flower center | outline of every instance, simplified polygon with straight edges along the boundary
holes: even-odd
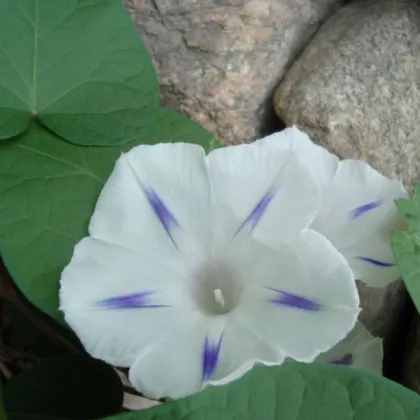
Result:
[[[214,297],[216,302],[223,308],[225,305],[225,300],[222,291],[219,289],[215,289],[214,292]]]
[[[235,272],[235,270],[223,261],[211,261],[203,264],[197,269],[193,276],[191,289],[193,297],[196,302],[199,309],[208,314],[213,315],[220,315],[228,313],[235,309],[239,302],[242,291],[242,286]]]

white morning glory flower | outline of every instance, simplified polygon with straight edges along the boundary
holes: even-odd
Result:
[[[354,327],[359,311],[359,299],[352,271],[345,259],[326,238],[308,227],[312,223],[320,205],[320,192],[317,183],[301,164],[294,152],[250,145],[233,146],[215,150],[206,156],[203,149],[196,145],[178,143],[136,147],[119,159],[101,194],[89,226],[90,236],[83,239],[75,248],[72,260],[62,273],[60,294],[61,308],[69,325],[73,328],[90,354],[116,366],[130,367],[129,377],[135,388],[150,398],[179,398],[196,392],[208,385],[220,385],[238,378],[256,363],[271,365],[280,364],[288,357],[308,363],[340,341]]]
[[[355,278],[361,280],[370,286],[382,287],[397,279],[399,274],[395,264],[391,247],[390,232],[401,227],[402,220],[398,217],[394,200],[400,198],[407,198],[408,194],[401,181],[388,179],[364,162],[356,160],[340,160],[322,147],[314,144],[306,134],[293,126],[256,142],[258,146],[287,150],[295,150],[301,161],[317,181],[322,191],[322,203],[315,219],[309,227],[324,235],[344,255],[353,271]]]
[[[353,330],[348,335],[348,336],[331,349],[317,357],[316,362],[324,362],[352,367],[378,374],[382,374],[383,350],[382,346],[383,340],[375,337],[371,335],[361,322],[357,322]]]

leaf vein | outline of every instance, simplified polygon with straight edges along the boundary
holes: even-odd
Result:
[[[35,0],[34,7],[35,7],[34,24],[34,41],[33,56],[34,54],[33,61],[33,71],[32,73],[33,83],[32,90],[33,88],[32,101],[33,107],[36,108],[36,74],[37,66],[38,44],[38,23],[39,5],[38,0]]]
[[[21,148],[23,149],[56,161],[74,169],[76,169],[82,173],[93,178],[99,182],[99,183],[104,184],[104,181],[97,177],[94,173],[87,171],[83,168],[73,164],[65,160],[46,153],[21,144],[17,144],[16,147]]]

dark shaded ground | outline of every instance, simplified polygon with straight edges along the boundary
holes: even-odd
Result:
[[[3,298],[0,302],[0,371],[2,376],[6,379],[11,376],[31,367],[37,360],[37,358],[31,349],[30,349],[14,334],[11,322],[6,312]]]

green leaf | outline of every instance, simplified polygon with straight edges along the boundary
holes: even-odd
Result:
[[[392,246],[396,262],[405,284],[419,312],[420,312],[420,184],[416,184],[414,196],[410,199],[402,199],[395,201],[399,215],[404,218],[408,225],[408,232],[392,232]]]
[[[62,140],[35,122],[29,130],[18,139],[0,142],[0,249],[5,265],[15,282],[28,299],[46,313],[62,321],[62,316],[58,309],[58,285],[61,272],[70,260],[74,245],[87,234],[87,227],[99,194],[111,172],[120,153],[142,143],[175,142],[183,141],[201,144],[206,150],[215,143],[211,136],[201,126],[182,115],[170,110],[160,109],[155,121],[142,139],[120,147],[78,147]]]
[[[123,397],[123,388],[120,380],[113,368],[100,361],[81,355],[67,355],[46,359],[31,369],[7,381],[4,386],[4,405],[8,420],[48,419],[52,420],[79,419],[92,419],[117,413],[121,410]]]
[[[0,140],[22,133],[28,127],[30,119],[35,116],[54,132],[73,143],[85,145],[109,145],[122,144],[135,139],[151,124],[157,110],[159,94],[158,83],[151,60],[121,0],[0,0]]]
[[[288,363],[278,367],[256,368],[239,380],[226,386],[211,388],[185,399],[171,402],[145,411],[114,416],[108,420],[212,420],[216,419],[231,420],[418,420],[420,416],[420,396],[382,377],[346,367],[323,364],[308,364]]]
[[[415,185],[415,189],[413,197],[408,199],[400,199],[396,200],[396,204],[399,215],[406,220],[408,226],[411,231],[420,231],[420,183]]]
[[[212,137],[213,136],[196,122],[188,119],[180,114],[170,110],[161,108],[156,119],[142,140],[142,144],[154,144],[162,142],[178,142],[193,143],[201,145],[206,151],[208,153],[213,150],[221,147],[220,143]]]

